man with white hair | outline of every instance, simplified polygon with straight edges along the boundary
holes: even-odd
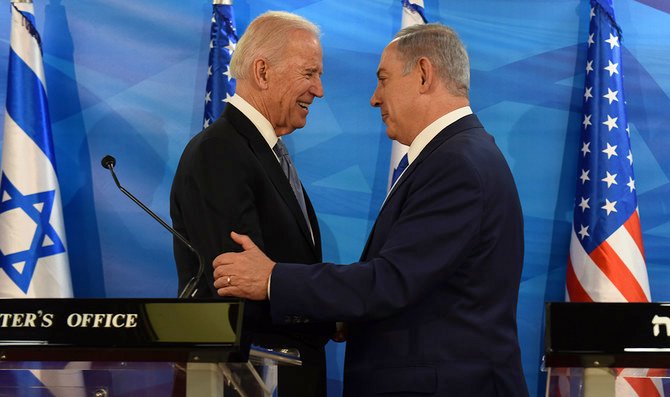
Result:
[[[171,215],[174,227],[190,241],[209,265],[219,252],[239,250],[239,246],[228,235],[234,230],[248,234],[255,243],[275,258],[290,262],[313,263],[322,261],[319,226],[314,210],[280,138],[305,125],[310,106],[315,98],[324,96],[321,80],[322,66],[322,53],[317,26],[301,17],[287,12],[267,12],[253,20],[238,43],[230,64],[231,76],[237,79],[236,94],[231,98],[219,119],[192,139],[184,150],[173,182],[171,194]],[[251,302],[245,305],[245,330],[252,332],[252,342],[265,347],[298,348],[304,365],[299,367],[279,366],[278,397],[326,397],[326,378],[324,345],[334,328],[333,324],[276,326],[271,323],[268,302]],[[198,260],[181,242],[174,240],[174,251],[181,290],[198,270]],[[198,286],[197,297],[217,297],[211,272],[207,271]]]

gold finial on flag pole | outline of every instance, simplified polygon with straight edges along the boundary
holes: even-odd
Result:
[[[213,0],[212,3],[214,5],[233,5],[233,0]]]

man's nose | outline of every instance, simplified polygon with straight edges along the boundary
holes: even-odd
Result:
[[[379,107],[381,103],[381,100],[379,99],[378,90],[379,92],[379,87],[377,86],[370,100],[370,103],[372,107]]]
[[[322,82],[320,77],[316,77],[316,82],[313,86],[311,92],[313,95],[320,98],[324,96],[324,92]]]

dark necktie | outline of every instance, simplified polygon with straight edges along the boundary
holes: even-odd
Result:
[[[301,184],[296,170],[291,160],[287,150],[281,139],[279,139],[273,149],[280,161],[281,167],[289,181],[291,187],[301,209],[311,234],[311,225],[308,218],[304,196]]]
[[[391,186],[393,186],[404,170],[407,168],[408,164],[408,156],[406,153],[401,159],[397,167],[394,169],[392,177],[392,181]]]

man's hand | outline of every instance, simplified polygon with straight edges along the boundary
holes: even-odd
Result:
[[[238,253],[230,252],[224,253],[216,257],[213,262],[214,270],[214,285],[219,296],[232,296],[256,300],[267,300],[268,279],[276,263],[269,259],[253,242],[248,236],[231,232],[232,240],[242,246],[243,252]]]

